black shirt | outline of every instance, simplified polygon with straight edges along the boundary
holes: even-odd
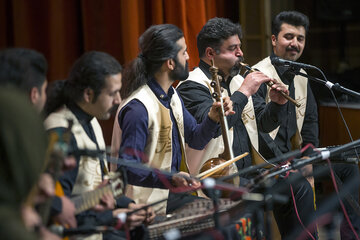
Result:
[[[276,128],[280,124],[279,130],[274,141],[281,153],[285,153],[292,150],[291,139],[295,134],[297,130],[296,110],[294,104],[287,102],[284,107],[287,110],[279,113],[278,124],[273,124],[270,118],[264,121],[258,121],[258,129],[264,133],[269,132]],[[303,126],[300,134],[303,140],[303,146],[309,143],[313,144],[314,146],[318,146],[318,120],[317,105],[309,84],[307,86],[307,100]],[[257,119],[262,116],[265,108],[270,104],[275,104],[273,103],[265,104],[265,98],[267,94],[267,86],[264,83],[253,97],[254,107]],[[282,82],[289,86],[289,93],[290,97],[295,98],[294,75],[289,71],[290,69],[286,67],[282,67],[274,66]],[[270,151],[266,146],[260,144],[260,153],[267,159],[274,157],[277,155],[274,150]],[[271,138],[267,136],[267,146],[272,142]],[[270,58],[272,58],[276,55],[271,54]]]
[[[107,210],[102,212],[96,212],[89,210],[77,215],[78,226],[91,221],[93,224],[98,225],[111,224],[113,219],[111,210]],[[69,109],[76,117],[82,126],[89,138],[96,144],[99,150],[99,147],[92,127],[90,122],[94,117],[88,114],[81,109],[76,103],[71,103],[66,105]],[[76,156],[77,166],[73,169],[67,171],[59,178],[59,182],[61,183],[65,196],[71,197],[72,190],[75,183],[77,177],[80,158],[80,156]],[[116,199],[117,207],[122,208],[127,208],[128,204],[134,201],[124,196],[122,196]],[[54,215],[62,211],[60,198],[55,197],[52,206],[52,211]],[[69,149],[76,152],[78,148],[75,137],[71,134],[70,144]],[[66,128],[57,128],[47,130],[50,131],[55,131],[62,132],[66,130]],[[100,163],[101,165],[102,175],[104,175],[104,163],[102,160]]]
[[[242,112],[245,106],[248,102],[247,96],[236,90],[232,95],[229,88],[229,85],[232,78],[229,77],[226,81],[221,81],[221,86],[228,94],[233,102],[233,109],[236,113],[233,115],[227,117],[228,125],[229,128],[234,127],[234,131],[233,152],[235,156],[237,156],[245,152],[250,152],[249,145],[250,147],[250,140],[241,118]],[[213,103],[213,99],[207,87],[193,81],[185,81],[179,85],[177,89],[183,101],[185,106],[192,115],[194,116],[198,123],[202,122],[205,117],[207,117],[209,111]],[[248,156],[236,162],[237,167],[240,169],[250,166],[252,162],[251,157],[251,153]],[[199,67],[210,80],[211,78],[211,74],[209,70],[210,66],[203,61],[200,60]],[[220,130],[217,136],[221,135]]]

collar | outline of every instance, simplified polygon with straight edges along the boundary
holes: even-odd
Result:
[[[72,102],[71,102],[67,104],[67,106],[76,117],[79,121],[80,122],[89,123],[94,117],[83,111],[76,103]]]
[[[174,93],[174,90],[172,86],[168,89],[168,93],[167,95],[158,83],[154,78],[151,78],[147,83],[150,88],[159,100],[165,107],[170,108],[170,102],[172,97]]]

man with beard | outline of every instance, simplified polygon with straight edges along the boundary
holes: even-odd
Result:
[[[78,149],[105,151],[105,144],[101,128],[97,120],[105,120],[110,118],[111,114],[118,106],[121,100],[120,96],[121,80],[121,66],[116,59],[106,53],[93,51],[94,52],[87,52],[76,61],[71,70],[68,79],[64,81],[59,81],[53,86],[52,91],[48,96],[48,100],[45,107],[46,114],[49,114],[45,121],[45,126],[48,131],[64,131],[68,128],[69,120],[73,122],[71,130],[70,151],[74,152],[77,159],[77,168],[66,172],[59,179],[65,194],[69,196],[80,194],[93,190],[101,185],[107,177],[108,173],[107,161],[103,158],[87,156],[80,156],[76,155]],[[77,215],[78,225],[87,225],[91,226],[104,225],[109,225],[113,223],[113,218],[120,213],[130,211],[126,208],[134,209],[140,207],[131,200],[125,197],[118,198],[116,204],[112,194],[105,194],[102,199],[102,206],[99,205],[96,209],[101,211],[87,211]],[[142,210],[134,214],[128,216],[128,224],[131,229],[145,222],[152,221],[154,215],[150,207],[148,211]],[[104,239],[118,238],[120,236],[113,236],[108,233],[104,235]],[[101,235],[93,235],[91,239],[102,239]]]
[[[258,89],[261,84],[273,80],[259,72],[254,72],[247,75],[245,79],[239,75],[239,62],[243,61],[243,53],[241,50],[241,37],[242,33],[240,25],[232,23],[230,20],[223,18],[213,18],[207,22],[197,36],[197,44],[200,60],[199,67],[190,73],[189,78],[185,81],[180,83],[177,88],[184,102],[185,106],[198,122],[202,122],[213,102],[209,85],[211,81],[211,74],[209,70],[212,60],[218,69],[222,80],[220,84],[224,91],[222,92],[223,96],[229,96],[233,102],[235,114],[227,117],[228,125],[231,132],[232,145],[234,156],[237,156],[245,152],[253,153],[236,162],[238,169],[246,168],[252,164],[252,158],[258,148],[258,138],[256,128],[256,121],[251,97]],[[194,159],[192,159],[191,173],[197,174],[202,164],[207,160],[211,158],[216,157],[224,150],[223,141],[221,136],[209,143],[204,152],[199,152],[189,148],[187,150]],[[277,112],[281,105],[287,102],[275,89],[282,89],[286,92],[281,84],[274,84],[271,93],[272,106],[268,111]],[[241,184],[246,184],[245,178]]]
[[[308,17],[301,13],[294,11],[286,11],[278,14],[274,19],[272,23],[272,34],[271,38],[273,53],[268,57],[253,66],[267,75],[281,81],[288,86],[291,97],[297,99],[302,106],[298,108],[291,104],[286,104],[286,111],[281,116],[281,123],[272,121],[273,115],[268,115],[263,111],[268,107],[267,98],[268,91],[267,86],[262,85],[257,93],[253,96],[254,106],[257,118],[264,120],[258,123],[259,131],[269,133],[267,140],[269,144],[275,144],[281,154],[303,147],[310,143],[316,147],[319,145],[318,132],[318,117],[317,106],[307,78],[300,76],[295,76],[291,72],[289,67],[285,66],[278,66],[272,63],[276,57],[292,61],[297,61],[302,54],[305,46],[306,36],[309,26],[309,21]],[[274,212],[283,238],[293,239],[293,237],[289,237],[291,233],[304,230],[298,226],[300,222],[297,218],[293,218],[293,221],[288,221],[284,216],[294,215],[294,205],[290,202],[285,205],[274,205]],[[344,185],[352,184],[350,191],[354,199],[358,202],[359,173],[358,167],[350,164],[333,164],[334,170],[345,184]],[[307,228],[311,222],[314,213],[313,206],[311,199],[299,198],[295,198],[298,207],[300,218]],[[360,218],[352,208],[347,201],[343,201],[351,221],[355,229],[359,234],[360,226]],[[355,239],[354,235],[346,221],[344,219],[341,228],[341,239]],[[306,182],[302,177],[303,187],[311,191],[310,183],[313,185],[314,178],[310,176]],[[260,147],[260,151],[264,156],[270,158],[278,155],[273,152]],[[310,165],[301,170],[304,176],[312,174],[312,166]],[[287,189],[285,193],[290,196],[290,189]],[[309,234],[305,235],[309,238]]]
[[[181,99],[172,85],[176,80],[185,80],[188,76],[187,62],[189,58],[183,32],[176,26],[169,24],[152,26],[143,33],[139,40],[140,53],[137,57],[124,72],[123,83],[121,94],[124,99],[118,111],[114,127],[112,143],[113,151],[118,152],[119,157],[134,162],[145,163],[151,167],[175,173],[166,179],[174,186],[191,186],[198,187],[200,183],[191,179],[188,173],[188,164],[184,150],[185,142],[196,149],[202,149],[215,134],[218,129],[218,111],[219,103],[212,103],[204,120],[199,124],[184,107]],[[169,197],[168,203],[172,202],[172,196],[155,172],[131,168],[127,168],[128,181],[131,185],[127,189],[127,195],[141,203],[152,203]],[[224,103],[227,116],[232,113],[232,102],[227,98]],[[154,208],[162,212],[166,211],[166,203],[155,205]],[[179,206],[175,203],[175,207],[168,205],[168,213]]]

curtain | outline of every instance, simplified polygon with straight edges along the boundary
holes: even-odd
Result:
[[[198,64],[199,60],[196,45],[196,36],[207,20],[216,16],[221,17],[227,17],[234,21],[238,22],[239,5],[238,0],[50,0],[0,0],[0,48],[13,47],[24,47],[34,49],[44,54],[49,64],[48,81],[52,81],[66,78],[72,64],[83,52],[93,50],[104,51],[117,58],[122,65],[126,64],[138,55],[138,38],[148,27],[154,24],[170,23],[178,26],[183,30],[188,47],[188,51],[190,56],[189,65],[191,69]],[[111,136],[112,122],[102,123],[107,144]]]

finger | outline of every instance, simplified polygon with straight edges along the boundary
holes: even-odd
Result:
[[[99,211],[97,212],[104,211],[105,210],[104,206],[100,204],[98,204],[93,207],[94,211]]]
[[[73,228],[77,227],[77,223],[75,217],[71,217],[70,219],[69,217],[69,222],[68,223],[71,228]]]

